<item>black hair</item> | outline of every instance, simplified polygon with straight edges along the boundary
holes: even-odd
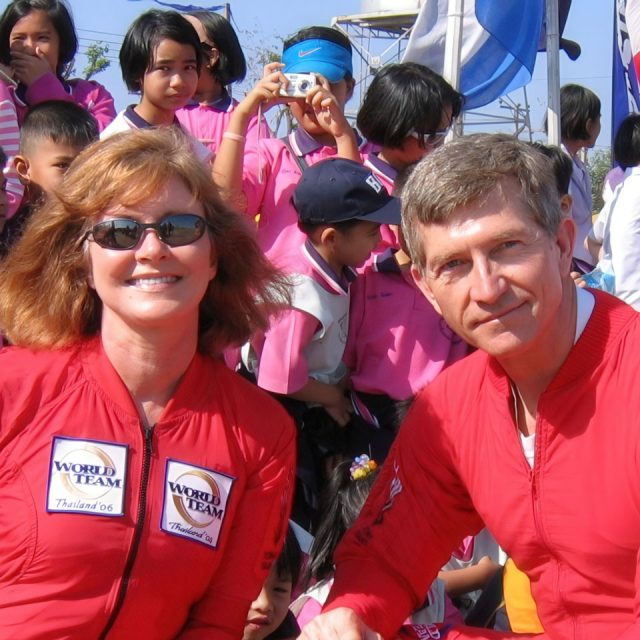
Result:
[[[120,51],[119,56],[123,80],[130,91],[141,91],[143,75],[152,68],[156,49],[162,40],[171,40],[194,48],[198,71],[200,71],[202,57],[200,40],[193,26],[177,11],[167,11],[151,9],[138,16],[130,26],[125,35]]]
[[[579,85],[567,84],[560,88],[561,135],[561,140],[589,140],[591,136],[587,129],[587,122],[596,120],[601,114],[601,102],[597,95],[589,89]]]
[[[245,78],[247,71],[246,60],[236,33],[229,21],[221,15],[212,11],[196,10],[187,14],[200,21],[207,37],[215,46],[219,54],[218,63],[209,70],[220,84],[225,85],[241,81]]]
[[[15,0],[6,7],[0,19],[0,62],[9,65],[11,60],[10,47],[10,35],[17,22],[32,12],[38,10],[44,11],[47,15],[59,37],[59,57],[56,72],[60,77],[66,68],[72,61],[77,52],[78,42],[71,11],[63,0]]]
[[[313,39],[319,39],[329,41],[341,46],[345,49],[352,55],[352,47],[348,37],[343,33],[335,28],[322,26],[312,26],[303,28],[284,41],[283,48],[283,52],[292,46],[298,43]],[[353,79],[352,74],[346,73],[344,79],[348,82]]]
[[[550,161],[558,192],[560,196],[568,195],[573,169],[573,164],[571,158],[557,146],[553,145],[546,145],[539,142],[535,142],[530,145],[547,157]]]
[[[54,100],[43,102],[30,108],[21,127],[20,136],[20,148],[23,152],[30,146],[43,139],[81,149],[98,139],[99,133],[97,121],[86,109],[72,102]]]
[[[0,170],[5,168],[8,159],[6,154],[3,148],[1,146],[0,149]]]
[[[342,234],[348,234],[351,229],[366,221],[361,219],[355,218],[337,222],[325,223],[317,223],[305,222],[298,220],[298,227],[305,235],[309,236],[313,234],[317,229],[321,228],[330,227],[335,229]]]
[[[458,116],[463,104],[463,96],[457,91],[443,78],[424,65],[409,62],[387,65],[378,72],[369,87],[357,117],[357,125],[362,134],[369,140],[384,147],[399,148],[412,130],[420,134],[433,133],[439,129],[445,109],[450,106],[452,110],[452,120]]]
[[[615,135],[613,149],[613,154],[616,161],[623,169],[637,166],[640,162],[640,114],[631,114],[622,121]]]
[[[292,587],[295,587],[299,579],[302,563],[302,552],[299,543],[291,526],[288,526],[283,547],[276,561],[276,568],[277,574],[280,579],[291,579]]]
[[[357,479],[352,479],[350,471],[352,460],[345,460],[336,465],[329,478],[321,499],[319,514],[319,525],[311,548],[307,570],[307,583],[312,579],[321,580],[333,574],[333,554],[344,534],[351,526],[358,516],[370,492],[378,473],[379,469],[372,470],[364,477]]]

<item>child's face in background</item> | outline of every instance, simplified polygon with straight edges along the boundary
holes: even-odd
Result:
[[[73,159],[80,153],[81,147],[54,142],[50,139],[44,138],[37,141],[34,147],[33,151],[17,156],[15,162],[16,168],[23,182],[30,187],[32,193],[50,193],[58,187],[62,180]]]
[[[248,613],[243,635],[243,640],[262,640],[275,631],[285,620],[291,600],[292,585],[291,576],[279,576],[274,563],[257,599],[252,602]]]
[[[153,63],[142,79],[142,94],[141,107],[144,103],[152,112],[161,112],[172,113],[186,105],[194,94],[198,83],[197,54],[191,45],[180,43],[169,39],[165,39],[160,41],[155,50]]]
[[[46,60],[51,70],[55,74],[57,69],[59,58],[60,40],[59,35],[51,21],[44,10],[32,10],[25,16],[17,21],[10,33],[9,42],[11,50],[26,53],[35,57],[37,49]]]
[[[336,238],[334,246],[334,253],[336,261],[344,266],[355,267],[362,265],[369,257],[379,244],[381,239],[380,230],[380,224],[368,221],[361,221],[360,223],[343,232],[336,230]]]

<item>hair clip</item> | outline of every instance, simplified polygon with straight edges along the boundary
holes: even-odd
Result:
[[[366,454],[364,454],[355,457],[353,462],[350,467],[350,474],[351,480],[357,480],[365,478],[374,471],[378,467],[377,463]]]

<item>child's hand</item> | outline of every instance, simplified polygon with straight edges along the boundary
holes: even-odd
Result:
[[[581,288],[586,288],[587,285],[583,279],[582,274],[578,272],[573,271],[569,273],[577,286]]]
[[[36,48],[35,53],[31,54],[21,49],[11,48],[11,68],[14,70],[14,78],[28,87],[45,74],[52,72],[48,61],[38,46]]]
[[[251,116],[257,115],[258,108],[262,103],[263,111],[277,104],[281,104],[285,101],[280,94],[281,87],[287,85],[288,81],[281,71],[283,64],[275,62],[267,64],[264,68],[263,76],[249,92],[238,106],[239,109]]]
[[[9,66],[0,63],[0,81],[4,82],[5,85],[10,86],[15,86],[16,82],[12,83],[11,81],[14,77],[14,73],[13,69]]]
[[[345,394],[343,388],[339,385],[330,385],[331,389],[328,400],[323,405],[328,414],[337,422],[340,427],[345,427],[350,420],[353,412],[353,407],[350,400]]]
[[[319,82],[308,93],[305,100],[312,107],[317,120],[320,125],[326,132],[331,134],[336,139],[345,135],[352,135],[352,129],[344,115],[343,108],[331,92],[329,82],[319,74],[315,74]]]

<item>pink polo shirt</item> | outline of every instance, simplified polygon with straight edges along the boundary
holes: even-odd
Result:
[[[277,260],[278,256],[286,255],[291,249],[304,243],[305,236],[297,227],[297,214],[292,204],[291,199],[302,172],[294,156],[281,139],[262,139],[254,149],[247,149],[244,160],[243,181],[243,191],[247,199],[247,212],[252,218],[260,213],[258,225],[258,241],[264,252],[273,260]],[[322,145],[300,127],[288,136],[292,150],[310,166],[324,159],[336,156],[337,152],[335,147]]]
[[[251,345],[259,361],[257,380],[258,386],[272,392],[286,395],[297,392],[309,381],[310,373],[305,351],[320,328],[319,319],[304,311],[292,307],[272,319],[271,325],[266,334],[254,338]],[[350,283],[355,277],[355,273],[350,269],[346,268],[342,276],[338,276],[316,251],[308,240],[295,249],[280,257],[279,265],[285,273],[306,275],[310,277],[327,291],[336,296],[349,296]]]
[[[203,144],[208,147],[213,154],[217,153],[223,134],[227,127],[232,114],[239,102],[233,98],[225,91],[221,97],[210,104],[192,103],[176,111],[176,116],[182,127]],[[245,149],[256,147],[260,138],[271,138],[271,133],[263,116],[259,126],[257,117],[252,117],[245,135]]]
[[[366,267],[352,285],[349,328],[344,360],[351,373],[351,381],[356,391],[387,395],[395,400],[408,399],[429,382],[444,368],[467,354],[468,346],[453,333],[416,286],[409,272],[400,270],[391,250],[377,257],[373,264]]]
[[[393,195],[395,180],[399,172],[385,161],[379,158],[376,152],[370,152],[365,156],[364,163],[381,182],[389,194]],[[385,251],[390,248],[395,249],[400,248],[396,233],[387,225],[382,224],[380,228],[381,241],[372,257]]]

